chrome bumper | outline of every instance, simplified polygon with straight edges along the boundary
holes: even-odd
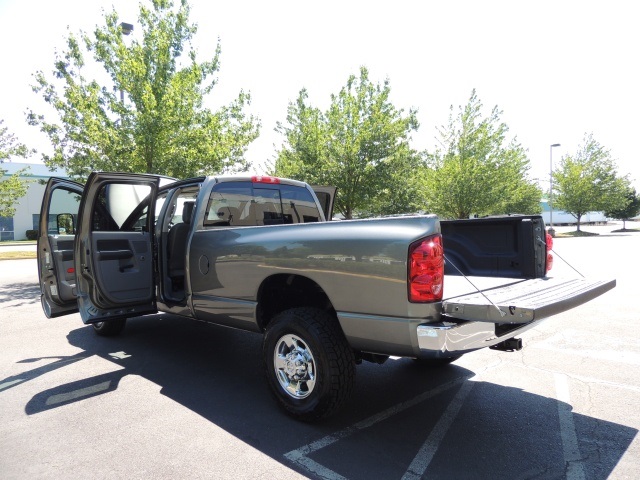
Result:
[[[543,320],[538,320],[514,329],[505,334],[497,336],[494,323],[484,322],[462,322],[458,323],[448,322],[442,322],[430,324],[422,324],[417,326],[417,334],[419,349],[426,356],[451,356],[449,354],[457,355],[492,346],[522,333],[539,324]]]

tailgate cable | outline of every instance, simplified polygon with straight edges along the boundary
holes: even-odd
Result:
[[[575,268],[567,261],[561,256],[553,249],[549,250],[551,252],[561,260],[568,266],[572,269],[579,275],[583,278],[585,278],[583,274]],[[544,242],[539,236],[537,241],[546,246],[546,242]]]
[[[456,265],[447,258],[446,254],[444,254],[445,263],[446,262],[450,263],[461,276],[465,278],[465,280],[493,306],[497,309],[501,317],[505,317],[507,314],[497,305],[482,291],[459,269]]]

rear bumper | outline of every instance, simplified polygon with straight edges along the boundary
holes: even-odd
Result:
[[[458,323],[448,322],[440,322],[432,324],[422,324],[417,327],[418,346],[422,355],[430,357],[436,356],[445,357],[459,355],[494,345],[520,334],[538,325],[543,320],[538,320],[514,328],[499,336],[496,332],[496,324],[487,322],[462,322]]]

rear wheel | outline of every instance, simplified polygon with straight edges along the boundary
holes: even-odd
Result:
[[[355,382],[355,360],[354,355],[334,317],[321,310],[312,308],[296,308],[279,313],[268,326],[264,339],[263,350],[263,361],[267,381],[273,394],[282,408],[290,415],[299,420],[312,421],[325,417],[336,411],[348,398]]]
[[[116,336],[120,334],[123,330],[125,326],[126,322],[126,318],[94,323],[92,324],[94,331],[97,335],[104,336]]]

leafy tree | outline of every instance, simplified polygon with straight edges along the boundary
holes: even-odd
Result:
[[[446,218],[468,218],[472,215],[519,213],[531,214],[540,212],[541,189],[528,177],[530,163],[524,148],[514,139],[507,143],[508,126],[500,120],[501,111],[494,107],[489,117],[482,117],[482,105],[474,89],[466,106],[459,108],[459,113],[455,116],[451,107],[448,125],[438,128],[440,148],[428,156],[429,168],[426,172],[425,192],[427,192],[427,210]]]
[[[72,178],[86,178],[92,170],[156,173],[181,178],[204,174],[247,169],[244,154],[249,143],[258,136],[259,121],[242,110],[250,103],[250,95],[242,91],[231,104],[213,111],[203,105],[204,97],[211,93],[216,81],[214,76],[219,69],[220,43],[212,60],[198,62],[190,41],[197,31],[197,25],[189,23],[190,8],[186,0],[182,0],[176,10],[171,0],[151,0],[151,5],[140,4],[138,23],[142,33],[126,40],[122,25],[115,10],[104,15],[104,25],[96,28],[92,35],[81,32],[79,37],[69,33],[65,52],[57,54],[51,82],[41,70],[35,75],[36,83],[34,88],[57,113],[57,120],[50,121],[32,111],[28,116],[29,122],[48,135],[54,148],[52,155],[43,155],[44,162],[50,167],[63,167]],[[99,79],[88,79],[87,75],[100,70],[102,66],[103,74]],[[93,57],[94,63],[90,65],[86,56]]]
[[[640,198],[637,194],[635,188],[629,186],[626,192],[626,199],[627,201],[625,206],[621,208],[605,211],[605,217],[621,220],[623,221],[623,230],[626,230],[626,221],[640,215]]]
[[[302,88],[296,101],[289,104],[286,125],[279,123],[277,129],[285,138],[285,143],[277,153],[275,173],[280,176],[295,178],[314,184],[327,184],[337,186],[336,210],[349,220],[355,215],[363,216],[412,211],[419,203],[412,193],[420,190],[410,173],[420,170],[421,158],[409,146],[410,132],[418,129],[416,113],[413,109],[405,116],[403,109],[397,110],[389,99],[391,89],[388,79],[382,84],[374,84],[369,78],[368,70],[362,66],[359,78],[353,74],[337,95],[332,95],[330,108],[325,113],[308,104],[308,92]]]
[[[554,189],[554,208],[566,211],[577,219],[577,231],[580,231],[580,222],[583,215],[592,211],[612,211],[624,208],[627,202],[626,195],[629,185],[628,178],[617,176],[617,167],[609,152],[589,134],[584,136],[584,141],[574,156],[567,155],[562,158],[559,167],[553,171]]]
[[[15,213],[15,204],[17,200],[27,194],[28,184],[19,178],[28,168],[24,168],[10,176],[5,180],[0,181],[0,217],[12,217]],[[8,128],[4,126],[4,120],[0,120],[0,164],[14,156],[25,157],[32,152],[23,144],[19,143],[15,135],[9,133]],[[0,178],[4,176],[6,171],[0,168]]]

